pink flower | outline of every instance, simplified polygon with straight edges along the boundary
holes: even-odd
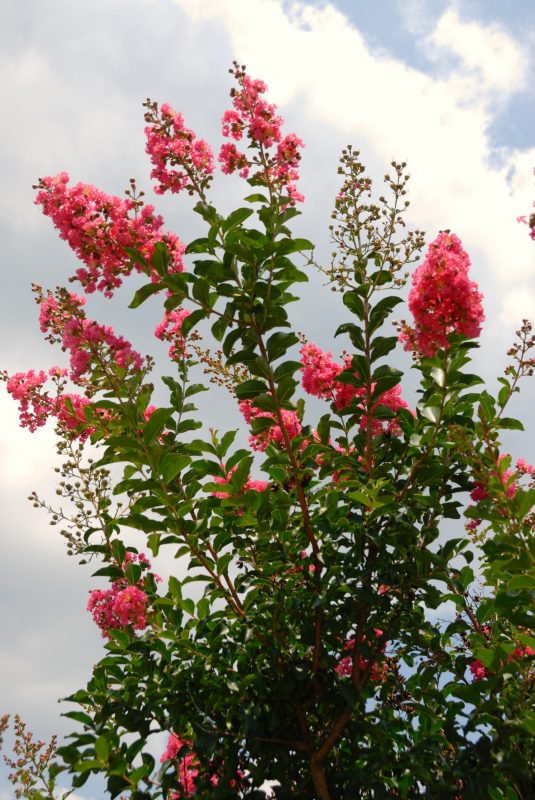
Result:
[[[168,738],[167,748],[160,758],[161,763],[171,760],[177,760],[177,772],[181,787],[184,794],[178,795],[173,795],[177,798],[180,796],[192,796],[195,791],[195,780],[199,773],[198,767],[199,763],[195,754],[191,750],[181,757],[177,756],[183,749],[191,747],[191,743],[172,734]]]
[[[195,191],[204,190],[209,184],[214,168],[214,160],[212,150],[204,140],[196,138],[194,132],[185,126],[182,115],[174,110],[169,104],[163,103],[159,109],[157,103],[148,101],[144,104],[147,109],[145,120],[150,124],[144,129],[147,141],[146,150],[153,165],[151,177],[157,181],[154,191],[158,194],[164,194],[167,190],[176,193],[186,189],[191,195]]]
[[[369,679],[375,682],[384,680],[386,670],[384,666],[379,667],[376,661],[370,661],[358,653],[358,649],[355,638],[351,638],[346,641],[344,648],[347,651],[352,651],[352,654],[341,659],[335,668],[335,672],[342,676],[351,676],[353,670],[354,656],[358,655],[358,668],[360,672],[368,671]],[[375,636],[380,639],[383,635],[383,631],[379,629],[374,629]],[[380,654],[384,653],[387,643],[383,642],[379,648]],[[367,646],[370,648],[373,646],[370,642],[366,641]]]
[[[333,361],[330,352],[324,352],[316,345],[312,343],[306,343],[300,348],[302,368],[302,384],[304,389],[307,393],[321,398],[332,399],[335,387],[335,382],[336,378],[343,370],[343,366]]]
[[[101,630],[103,638],[110,638],[108,630],[130,627],[134,630],[142,630],[147,627],[147,613],[148,597],[145,589],[145,576],[142,576],[136,585],[129,584],[126,577],[120,578],[113,582],[110,588],[106,590],[91,590],[87,610],[91,612],[95,622]],[[137,554],[127,551],[122,567],[123,571],[129,563],[138,563],[144,569],[150,569],[150,562],[143,553]],[[159,576],[149,572],[153,580],[157,582],[161,580]]]
[[[110,326],[103,326],[87,318],[82,308],[86,300],[59,288],[54,296],[50,291],[44,296],[38,292],[38,301],[40,305],[40,320],[41,330],[46,334],[49,341],[61,343],[63,349],[69,351],[71,371],[70,376],[74,382],[79,382],[83,375],[91,370],[96,362],[101,367],[104,360],[112,363],[124,370],[138,372],[143,368],[144,360],[123,337],[117,337]]]
[[[214,476],[213,481],[225,487],[228,487],[229,491],[219,491],[211,492],[212,495],[218,498],[223,499],[233,496],[233,494],[230,490],[229,481],[237,468],[236,464],[226,473],[225,477],[221,476]],[[255,491],[259,492],[264,491],[268,488],[269,484],[267,481],[257,480],[252,480],[250,476],[243,486],[240,493],[247,491]]]
[[[221,148],[218,159],[222,166],[222,171],[228,175],[238,170],[241,177],[248,178],[251,167],[257,167],[253,176],[255,183],[269,187],[272,192],[287,197],[290,205],[303,200],[303,195],[298,192],[295,183],[300,177],[297,169],[300,159],[300,149],[304,146],[302,140],[293,133],[288,134],[283,139],[281,131],[283,120],[277,113],[276,106],[267,102],[263,96],[267,90],[266,84],[259,80],[254,80],[241,68],[236,65],[233,73],[238,83],[238,88],[231,91],[233,109],[225,111],[222,120],[222,133],[225,138],[231,138],[238,142],[246,133],[250,148],[258,153],[250,158],[240,151],[233,142],[226,142]],[[276,146],[275,152],[269,152]]]
[[[177,360],[188,355],[186,347],[186,339],[182,332],[182,326],[185,319],[192,313],[187,309],[179,308],[169,312],[165,313],[162,322],[158,324],[154,331],[154,335],[160,340],[170,342],[169,355],[171,359]]]
[[[245,179],[249,176],[250,163],[246,155],[238,150],[238,148],[232,143],[224,143],[221,147],[218,159],[221,165],[222,172],[229,175],[238,170],[240,177]]]
[[[163,232],[163,218],[154,214],[154,207],[128,197],[124,199],[107,194],[91,185],[79,183],[69,187],[69,175],[63,172],[55,176],[40,179],[37,187],[39,191],[35,201],[51,219],[61,236],[70,246],[86,267],[77,269],[76,276],[87,293],[99,290],[109,297],[134,268],[139,272],[143,271],[143,267],[132,261],[126,250],[130,248],[137,249],[150,265],[156,242],[164,242],[170,254],[170,271],[183,271],[182,257],[185,247],[175,234]],[[154,281],[159,280],[159,276],[149,266],[149,273]]]
[[[486,678],[488,674],[486,668],[480,660],[476,659],[471,662],[469,666],[474,681],[478,680],[482,680]]]
[[[519,458],[516,462],[516,468],[519,473],[531,476],[535,475],[535,467],[530,464],[523,458]]]
[[[409,294],[409,306],[414,318],[414,327],[403,324],[400,336],[406,350],[411,350],[423,356],[434,356],[439,348],[449,348],[448,335],[453,332],[474,338],[479,335],[484,317],[481,301],[482,297],[475,283],[467,277],[470,261],[457,236],[446,231],[440,233],[430,246],[424,262],[418,267],[413,276],[412,288]]]
[[[136,630],[141,630],[146,627],[147,622],[146,617],[146,608],[148,600],[146,593],[136,586],[128,586],[118,592],[113,602],[113,613],[122,627],[130,625]]]
[[[264,451],[271,442],[281,445],[284,443],[284,433],[279,423],[274,425],[258,434],[250,435],[249,442],[253,450],[260,451]],[[289,439],[293,439],[301,433],[302,427],[296,412],[282,408],[280,412],[284,431]],[[252,419],[261,418],[275,419],[275,415],[272,412],[264,411],[253,406],[251,400],[244,400],[239,403],[239,408],[243,415],[246,422],[250,425]]]

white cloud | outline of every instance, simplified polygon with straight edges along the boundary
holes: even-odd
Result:
[[[455,9],[449,9],[440,18],[428,41],[430,46],[453,53],[460,58],[467,70],[475,72],[479,82],[485,89],[495,89],[508,93],[523,88],[527,76],[528,56],[519,45],[497,25],[483,25],[475,21],[463,22]]]
[[[502,308],[500,314],[500,320],[505,324],[512,327],[517,327],[522,319],[528,319],[533,320],[535,315],[535,292],[532,286],[526,285],[520,285],[512,289],[507,291],[502,300]]]
[[[459,234],[469,252],[478,257],[474,275],[488,296],[523,290],[533,274],[533,244],[514,220],[531,205],[527,186],[522,184],[527,165],[535,163],[535,147],[528,152],[493,150],[489,129],[493,119],[496,88],[501,96],[519,87],[522,52],[513,40],[498,30],[464,22],[451,10],[440,19],[433,35],[440,46],[454,48],[462,57],[461,64],[445,78],[435,78],[393,57],[376,55],[345,15],[329,4],[320,8],[300,2],[283,3],[279,0],[173,0],[198,23],[218,21],[225,29],[237,58],[247,64],[249,71],[269,82],[271,97],[281,103],[304,102],[311,124],[314,120],[343,134],[362,148],[366,160],[386,165],[393,159],[408,161],[412,175],[411,188],[412,210],[416,223],[434,236],[440,228],[451,228]],[[474,80],[466,66],[479,71],[488,93],[474,97]],[[465,42],[474,34],[473,51]]]

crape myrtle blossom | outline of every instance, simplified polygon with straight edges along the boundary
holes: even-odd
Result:
[[[415,322],[413,328],[403,321],[399,335],[405,349],[426,357],[433,357],[440,348],[449,348],[448,335],[454,332],[472,338],[479,336],[484,318],[481,295],[475,282],[468,277],[470,260],[458,237],[448,231],[442,231],[430,245],[424,261],[414,272],[408,303]]]
[[[282,445],[284,442],[284,433],[280,425],[277,423],[256,434],[252,434],[249,438],[249,442],[252,449],[256,451],[264,451],[270,443]],[[284,430],[288,438],[292,439],[301,434],[302,427],[297,414],[294,410],[281,409],[280,413]],[[275,415],[271,412],[262,410],[253,406],[251,400],[244,400],[239,402],[239,408],[247,424],[250,424],[253,419],[265,418],[275,420]]]
[[[160,762],[173,761],[177,761],[177,773],[182,790],[181,794],[174,793],[170,796],[177,799],[180,797],[192,797],[195,791],[195,780],[200,772],[198,768],[199,762],[194,753],[189,750],[190,746],[189,741],[170,734],[166,749],[160,758]],[[185,750],[187,751],[183,756],[178,754]]]
[[[535,654],[535,650],[526,644],[526,646],[518,645],[506,659],[507,664],[509,664],[513,661],[521,661],[527,658],[532,658]],[[471,672],[473,681],[478,681],[486,679],[489,675],[489,671],[479,659],[474,659],[469,665],[470,672]],[[502,661],[501,666],[505,666]]]
[[[170,343],[169,356],[172,360],[177,360],[188,355],[186,344],[186,338],[182,333],[182,326],[185,319],[191,314],[190,310],[182,308],[178,308],[164,314],[164,318],[157,326],[154,331],[154,336],[162,341],[167,341]]]
[[[354,658],[358,655],[358,669],[360,673],[367,673],[370,680],[376,682],[384,680],[386,673],[386,665],[379,667],[377,661],[373,660],[371,661],[359,653],[358,646],[355,637],[348,639],[344,647],[344,651],[349,651],[350,655],[343,657],[339,662],[335,668],[335,672],[343,677],[352,676]],[[374,629],[375,637],[380,640],[383,636],[383,631],[379,629]],[[388,643],[384,642],[379,645],[379,652],[383,654],[387,644]],[[377,647],[366,641],[367,648]]]
[[[253,79],[245,73],[244,68],[235,63],[233,73],[238,83],[238,87],[231,90],[233,109],[225,111],[222,118],[222,135],[235,141],[222,144],[218,159],[225,174],[230,174],[237,171],[241,177],[248,178],[251,170],[257,168],[252,177],[252,182],[268,187],[274,193],[288,197],[290,205],[303,201],[304,197],[297,189],[296,182],[299,178],[298,168],[304,143],[296,134],[291,133],[283,137],[281,129],[284,121],[277,113],[276,106],[267,102],[263,97],[267,90],[267,86],[263,81]],[[233,143],[241,140],[246,134],[250,148],[258,152],[250,158]]]
[[[63,350],[68,351],[70,360],[70,377],[76,384],[98,362],[99,366],[111,361],[115,366],[126,371],[140,371],[146,363],[141,355],[134,351],[130,343],[122,337],[116,336],[111,326],[104,326],[87,318],[83,309],[85,299],[59,288],[54,295],[50,290],[44,295],[38,286],[35,290],[40,309],[40,328],[50,343],[60,343]]]
[[[160,759],[160,763],[171,762],[176,762],[177,777],[181,788],[180,792],[173,792],[168,796],[173,800],[178,800],[195,796],[198,790],[198,783],[207,781],[214,787],[220,785],[221,778],[217,773],[217,766],[211,761],[206,769],[201,771],[201,765],[189,739],[178,736],[172,733],[168,739],[166,749]],[[243,771],[238,769],[235,777],[228,782],[231,789],[244,788],[246,784],[246,777]]]
[[[128,248],[135,248],[150,265],[156,243],[161,242],[165,244],[170,256],[170,272],[183,271],[182,257],[186,247],[175,234],[163,231],[163,218],[155,214],[153,205],[144,205],[139,198],[130,197],[122,198],[107,194],[91,185],[79,183],[69,187],[69,175],[64,171],[57,175],[41,178],[35,188],[39,189],[35,202],[52,221],[61,236],[70,246],[85,266],[79,268],[74,278],[78,280],[86,292],[102,291],[106,297],[111,297],[114,291],[131,272],[134,267],[139,272],[145,271],[143,265],[133,262],[127,252]],[[149,266],[148,270],[152,280],[158,282],[159,276]]]
[[[149,598],[146,592],[146,575],[139,579],[136,585],[130,584],[126,577],[117,579],[108,590],[92,590],[87,605],[87,609],[92,615],[95,622],[100,629],[104,638],[110,638],[109,630],[130,627],[135,631],[143,630],[147,625],[147,607]],[[137,563],[144,569],[150,569],[150,562],[143,553],[137,554],[127,552],[121,568],[125,569],[128,563]],[[157,582],[161,580],[159,576],[149,572],[153,580]]]
[[[159,195],[169,191],[175,194],[185,189],[190,195],[197,191],[201,196],[209,185],[214,168],[214,160],[212,150],[204,140],[196,138],[195,133],[185,126],[183,116],[166,102],[159,107],[157,103],[148,100],[143,104],[147,110],[145,114],[145,121],[150,124],[144,129],[147,141],[146,150],[153,165],[151,177],[157,181],[154,191]]]
[[[347,355],[344,366],[334,361],[330,352],[324,352],[316,344],[307,342],[300,348],[302,368],[302,386],[307,393],[317,397],[331,401],[339,411],[344,408],[356,399],[365,398],[366,394],[365,390],[337,380],[341,373],[352,367],[352,357]],[[388,432],[396,435],[400,433],[399,423],[396,417],[382,420],[372,416],[379,406],[384,406],[395,412],[402,408],[408,408],[407,404],[401,396],[401,388],[399,384],[385,392],[372,404],[370,411],[370,416],[373,436]],[[362,411],[360,426],[361,430],[366,430],[368,415],[362,403],[358,403]]]
[[[76,394],[63,392],[67,371],[58,367],[52,367],[48,372],[31,370],[26,373],[16,373],[10,377],[6,376],[8,393],[19,402],[19,415],[21,427],[26,427],[32,432],[43,426],[51,419],[56,419],[60,429],[64,433],[84,441],[95,429],[88,421],[86,412],[90,409],[102,418],[104,412],[91,402],[87,397]],[[50,377],[53,381],[56,389],[55,394],[51,396],[45,386]]]
[[[229,482],[232,476],[237,469],[237,465],[233,466],[230,470],[226,471],[226,468],[222,465],[225,472],[225,476],[213,476],[213,482],[220,484],[224,487],[227,487],[228,491],[223,489],[220,491],[212,491],[211,494],[220,499],[224,499],[233,496],[232,487],[229,486]],[[251,479],[250,474],[247,480],[243,485],[240,491],[240,493],[247,491],[254,491],[259,492],[264,491],[268,488],[269,484],[267,481]]]

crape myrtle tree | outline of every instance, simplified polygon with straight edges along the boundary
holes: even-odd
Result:
[[[123,200],[61,174],[39,180],[36,201],[81,261],[74,279],[88,295],[97,290],[109,297],[135,270],[148,278],[132,299],[132,310],[156,294],[165,311],[155,334],[170,345],[164,405],[152,403],[151,360],[140,356],[124,338],[86,315],[85,298],[63,287],[51,292],[35,286],[42,333],[68,355],[69,367],[6,376],[8,392],[20,403],[21,423],[32,431],[54,417],[63,461],[58,494],[74,503],[73,513],[48,506],[73,555],[93,564],[110,585],[91,592],[88,607],[103,637],[105,652],[86,687],[68,697],[77,729],[54,754],[35,745],[20,719],[12,779],[21,797],[53,798],[57,780],[80,788],[92,773],[104,775],[111,798],[201,798],[529,798],[533,783],[535,716],[533,708],[534,470],[523,458],[513,464],[499,442],[502,429],[523,429],[505,411],[521,380],[533,371],[531,327],[524,320],[495,398],[470,368],[483,320],[482,297],[469,275],[469,258],[456,234],[444,229],[424,250],[423,233],[405,229],[406,164],[393,163],[379,198],[354,148],[343,150],[330,233],[335,247],[330,265],[315,264],[310,241],[293,236],[290,225],[303,198],[297,187],[302,140],[282,131],[283,120],[266,98],[266,86],[235,63],[232,107],[222,118],[223,145],[218,158],[223,173],[237,173],[248,186],[243,206],[223,216],[209,200],[216,159],[169,105],[146,101],[145,128],[156,193],[188,192],[206,226],[206,234],[184,246],[132,184]],[[314,264],[340,296],[340,359],[293,331],[287,311]],[[205,429],[194,404],[195,395],[209,387],[192,381],[202,367],[213,383],[231,391],[249,432],[249,447],[237,446],[236,432]],[[402,372],[391,364],[396,346],[411,351],[420,386],[415,409],[402,398]],[[409,321],[390,325],[410,264],[418,260],[408,296]],[[164,549],[181,560],[165,587],[150,564]],[[215,353],[203,346],[201,336],[209,331],[221,346]],[[147,536],[142,552],[132,545],[132,528]],[[154,738],[166,734],[166,751],[154,758]]]

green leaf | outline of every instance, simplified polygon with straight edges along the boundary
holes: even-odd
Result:
[[[268,205],[269,203],[269,199],[261,193],[254,193],[245,197],[244,199],[246,202],[255,203],[259,202]]]
[[[268,388],[264,382],[256,379],[249,379],[244,381],[236,386],[236,395],[239,400],[246,399],[254,399],[257,395],[262,393],[267,394],[268,392]]]
[[[435,424],[439,421],[440,417],[440,408],[435,406],[424,406],[423,408],[419,406],[418,409],[423,417]]]
[[[369,333],[372,334],[382,325],[388,316],[397,305],[404,301],[399,295],[391,295],[381,299],[371,310],[369,321]]]
[[[508,582],[507,587],[508,591],[527,590],[535,590],[535,577],[531,575],[516,575]]]
[[[283,239],[278,241],[276,250],[278,255],[287,255],[296,252],[300,252],[304,250],[310,250],[314,249],[313,243],[306,239],[302,238],[298,238],[294,239]]]
[[[349,336],[352,343],[358,350],[363,351],[365,350],[364,336],[364,332],[362,328],[353,323],[344,323],[338,327],[335,333],[335,337],[343,333],[347,333]]]
[[[232,228],[237,226],[250,217],[254,213],[253,209],[243,208],[239,208],[232,212],[222,224],[221,227],[224,232],[226,232]]]
[[[149,297],[154,294],[160,292],[162,288],[161,284],[157,283],[149,283],[140,288],[135,294],[128,308],[134,309],[138,307]]]
[[[433,367],[430,372],[432,378],[439,387],[443,388],[445,385],[446,375],[443,369],[438,367]]]
[[[169,253],[166,245],[162,242],[156,242],[154,246],[151,262],[153,267],[160,276],[164,276],[168,272],[168,268],[170,260]]]
[[[497,427],[501,429],[516,430],[525,431],[523,424],[519,420],[512,418],[505,417],[501,418],[497,421]]]
[[[103,761],[107,761],[109,753],[109,748],[110,744],[105,734],[102,734],[95,742],[95,751],[98,757]]]
[[[289,333],[277,331],[269,337],[266,345],[269,357],[272,362],[276,360],[286,353],[287,350],[299,342],[298,337],[293,333]]]
[[[343,294],[343,300],[345,306],[351,311],[356,314],[359,319],[364,319],[364,305],[362,297],[355,291],[349,291]]]
[[[189,456],[176,453],[170,453],[163,457],[160,463],[160,472],[163,478],[166,483],[172,481],[182,469],[190,463],[190,459]]]
[[[226,574],[228,567],[231,562],[233,558],[233,553],[226,553],[218,559],[217,564],[217,574],[219,575]]]
[[[146,425],[143,435],[144,440],[146,444],[150,444],[162,431],[173,414],[173,408],[160,408],[152,413]]]

